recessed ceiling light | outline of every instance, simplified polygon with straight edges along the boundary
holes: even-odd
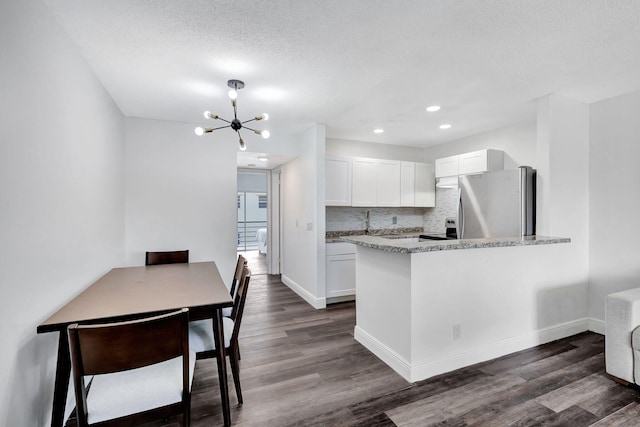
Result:
[[[384,129],[378,128],[379,129],[375,129],[373,132],[377,134],[380,134],[384,132]]]
[[[260,156],[262,157],[258,157],[258,160],[265,162],[269,160],[269,158],[265,156]]]
[[[451,124],[443,124],[439,126],[441,130],[442,129],[447,129],[451,128]]]
[[[441,108],[441,107],[437,105],[433,105],[426,108],[426,111],[429,112],[435,112],[440,110]]]

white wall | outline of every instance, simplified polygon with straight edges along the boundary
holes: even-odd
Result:
[[[637,116],[640,109],[640,91],[602,101],[591,105],[590,114],[590,174],[589,181],[590,197],[589,201],[590,271],[589,313],[592,318],[604,320],[604,299],[607,294],[640,286],[640,229],[636,220],[640,211],[640,199],[638,187],[640,183],[640,169],[637,162],[640,157],[640,121]]]
[[[350,157],[364,157],[405,161],[416,161],[421,162],[424,155],[424,149],[420,148],[386,144],[373,143],[358,141],[326,138],[326,154],[330,155]]]
[[[325,240],[324,173],[325,130],[323,125],[315,125],[303,134],[300,141],[301,151],[298,158],[283,165],[281,177],[282,219],[282,281],[316,308],[323,308],[325,304],[325,280],[324,276]]]
[[[126,118],[126,125],[126,265],[144,265],[145,251],[156,251],[189,249],[191,262],[215,260],[228,287],[236,264],[237,181],[236,158],[238,144],[207,141],[195,135],[190,124],[144,119]]]
[[[537,195],[536,234],[571,238],[570,253],[565,262],[569,264],[574,272],[573,285],[581,291],[573,297],[575,303],[584,307],[584,316],[588,314],[588,258],[589,237],[588,233],[589,203],[588,185],[589,177],[589,106],[558,95],[550,95],[539,99],[538,105],[537,142],[538,157],[537,164]],[[590,328],[599,331],[600,325],[591,324]]]
[[[524,165],[537,167],[536,146],[536,122],[524,122],[482,133],[447,143],[429,147],[424,150],[424,162],[433,163],[439,158],[490,148],[504,151],[504,169],[511,169]]]
[[[115,265],[122,265],[124,258],[123,120],[121,113],[63,31],[45,4],[38,0],[4,1],[0,5],[0,156],[0,242],[0,284],[3,293],[0,299],[2,350],[0,354],[0,426],[43,426],[50,424],[58,333],[36,335],[36,327],[69,300]]]

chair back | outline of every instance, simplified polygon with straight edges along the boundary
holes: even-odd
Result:
[[[145,265],[149,266],[150,265],[171,264],[178,263],[189,263],[189,250],[181,250],[179,251],[151,252],[147,251],[145,259]]]
[[[238,283],[238,287],[236,297],[234,301],[233,309],[230,317],[234,322],[234,327],[231,339],[233,341],[237,341],[242,317],[246,300],[249,284],[251,277],[251,270],[245,266],[240,279]]]
[[[182,356],[183,386],[183,400],[182,405],[187,411],[190,404],[189,377],[188,308],[171,313],[137,320],[107,324],[89,325],[72,324],[68,328],[69,345],[73,370],[73,378],[77,404],[77,414],[79,425],[87,425],[87,392],[84,380],[85,376],[114,373],[147,366]]]
[[[237,263],[234,275],[231,286],[230,293],[232,297],[235,297],[235,291],[238,283],[242,275],[244,267],[247,266],[247,260],[241,253],[238,257]]]

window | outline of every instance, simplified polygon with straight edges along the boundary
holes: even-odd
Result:
[[[259,195],[258,198],[258,207],[263,209],[267,207],[267,196],[265,195]]]

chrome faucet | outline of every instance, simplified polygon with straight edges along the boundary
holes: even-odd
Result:
[[[367,235],[369,234],[370,224],[370,211],[368,210],[366,211],[365,226],[365,234]]]

